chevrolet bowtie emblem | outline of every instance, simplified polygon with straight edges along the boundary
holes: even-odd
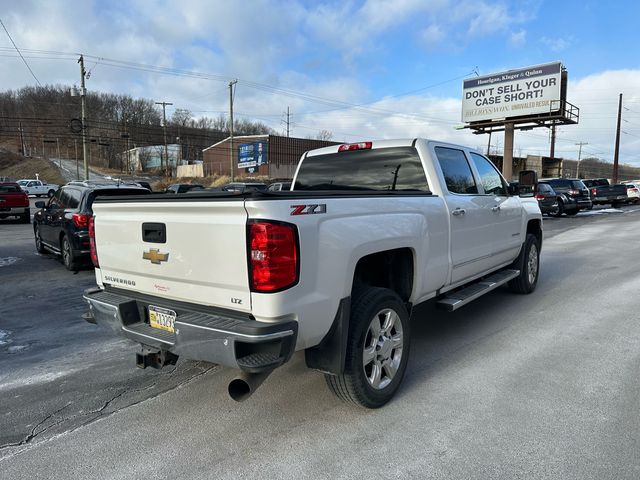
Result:
[[[147,252],[143,252],[142,258],[150,261],[154,264],[159,264],[164,261],[168,261],[169,253],[160,253],[158,249],[151,249]]]

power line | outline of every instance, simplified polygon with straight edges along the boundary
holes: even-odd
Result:
[[[0,23],[8,36],[15,49],[18,53],[31,74],[36,81],[39,86],[42,86],[40,82],[22,54],[15,43],[1,19],[0,18]]]

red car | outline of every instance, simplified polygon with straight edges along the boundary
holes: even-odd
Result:
[[[0,182],[0,220],[12,216],[20,218],[22,223],[30,223],[30,207],[28,195],[21,188],[16,182]]]

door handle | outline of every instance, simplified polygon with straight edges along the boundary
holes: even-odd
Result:
[[[452,215],[456,216],[460,216],[465,215],[466,211],[465,209],[457,208],[456,209],[452,211]]]
[[[501,209],[500,205],[497,205],[491,208],[492,213],[493,212],[499,212]]]

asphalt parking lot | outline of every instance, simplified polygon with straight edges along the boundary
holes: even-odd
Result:
[[[234,373],[210,364],[185,361],[159,371],[134,368],[134,345],[82,320],[82,291],[94,284],[93,271],[67,272],[56,257],[35,254],[32,226],[0,220],[0,470],[3,478],[322,478],[515,478],[640,479],[640,325],[637,305],[640,207],[627,206],[617,211],[599,208],[568,218],[545,218],[540,283],[532,296],[518,296],[501,289],[450,315],[425,304],[414,312],[412,350],[406,379],[396,399],[382,409],[368,412],[342,403],[329,394],[321,375],[305,368],[302,354],[273,374],[251,399],[239,405],[226,396],[226,385]]]

